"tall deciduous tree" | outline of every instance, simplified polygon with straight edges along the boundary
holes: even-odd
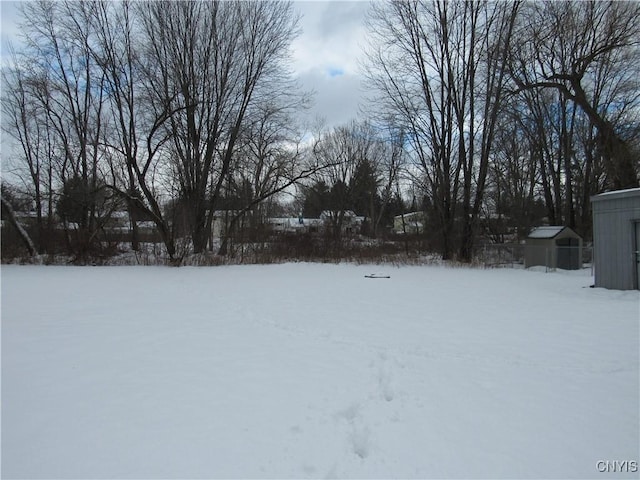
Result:
[[[409,134],[412,151],[423,176],[426,189],[437,214],[442,256],[448,259],[456,248],[462,260],[471,261],[478,220],[483,200],[491,150],[504,90],[506,75],[505,62],[519,3],[509,3],[411,0],[406,2],[396,1],[375,6],[370,21],[373,37],[369,59],[368,76],[373,87],[384,96],[383,109],[392,114]],[[455,229],[458,219],[462,225],[456,240]]]
[[[40,253],[50,247],[48,235],[52,226],[55,195],[54,173],[55,163],[55,138],[50,129],[51,125],[42,105],[38,102],[36,92],[39,83],[32,77],[31,65],[17,55],[12,55],[12,67],[6,67],[2,72],[3,89],[2,106],[2,130],[8,135],[16,140],[19,147],[18,159],[11,167],[29,193],[35,206],[37,231],[36,236],[36,243]]]
[[[143,36],[139,29],[139,16],[144,13],[144,4],[137,4],[124,0],[120,2],[98,2],[93,10],[92,24],[96,37],[92,53],[104,76],[110,128],[102,138],[102,143],[109,155],[111,186],[124,199],[130,213],[132,229],[132,245],[135,250],[138,244],[137,223],[139,213],[153,220],[166,248],[167,253],[172,261],[176,260],[175,232],[172,223],[163,210],[162,205],[163,193],[158,177],[160,172],[166,171],[166,161],[161,154],[164,146],[170,139],[163,127],[174,112],[170,104],[158,104],[151,101],[155,85],[148,77],[150,59],[142,49]],[[143,10],[139,13],[135,6]]]
[[[147,49],[149,90],[155,110],[172,112],[165,125],[171,140],[166,149],[183,198],[188,208],[193,249],[197,253],[205,249],[221,189],[228,176],[237,144],[253,105],[267,95],[276,95],[290,86],[286,72],[286,59],[289,45],[297,33],[297,20],[290,3],[275,1],[253,2],[184,2],[162,1],[143,3],[141,17]]]
[[[26,46],[22,54],[22,65],[28,65],[23,72],[28,77],[29,95],[39,114],[36,118],[39,128],[46,129],[47,145],[55,145],[57,151],[56,172],[58,188],[70,178],[82,183],[83,198],[77,224],[77,242],[74,246],[76,253],[83,255],[93,248],[104,219],[98,202],[93,201],[101,187],[102,172],[100,168],[102,153],[99,140],[105,127],[103,112],[104,102],[104,78],[90,51],[94,38],[90,19],[94,4],[90,2],[54,2],[39,0],[23,4],[24,17],[30,20],[24,24]],[[35,145],[33,136],[30,147],[24,149],[28,157]]]
[[[628,1],[544,1],[527,4],[525,15],[522,15],[518,30],[518,41],[514,42],[510,60],[511,72],[519,90],[555,89],[567,100],[575,103],[589,119],[597,131],[596,141],[605,162],[609,185],[614,189],[638,187],[637,160],[631,150],[620,121],[630,111],[637,108],[639,84],[640,3]],[[609,102],[607,98],[615,97],[615,103]]]

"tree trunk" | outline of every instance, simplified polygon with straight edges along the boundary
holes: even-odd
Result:
[[[7,215],[9,221],[16,229],[20,237],[28,251],[30,256],[34,256],[37,254],[37,250],[33,242],[28,233],[17,220],[13,209],[9,203],[4,197],[0,197],[2,207]]]
[[[602,117],[594,107],[590,104],[578,78],[571,78],[571,84],[575,92],[573,95],[565,89],[562,90],[564,94],[576,102],[597,128],[598,132],[597,140],[602,150],[606,165],[608,178],[615,190],[640,187],[635,167],[635,157],[628,145],[616,132],[612,124]]]

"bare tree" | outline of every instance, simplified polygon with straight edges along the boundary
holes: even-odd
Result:
[[[30,256],[34,256],[37,255],[38,251],[30,236],[26,230],[17,219],[14,211],[8,200],[7,201],[3,195],[0,195],[0,198],[3,215],[17,231],[20,238],[23,242],[28,251]]]
[[[568,1],[560,2],[547,1],[529,3],[518,28],[518,41],[514,42],[510,60],[510,70],[519,91],[543,88],[555,89],[567,100],[575,103],[586,115],[597,130],[596,140],[605,162],[610,186],[615,189],[638,186],[637,163],[618,122],[622,110],[628,111],[633,103],[637,105],[638,89],[640,30],[640,6],[637,2],[617,1]],[[615,105],[602,100],[613,94],[618,98]]]
[[[206,247],[217,201],[232,164],[235,149],[250,108],[258,99],[288,86],[284,64],[289,44],[297,33],[297,22],[290,3],[273,1],[257,2],[149,2],[141,5],[141,17],[147,49],[149,91],[155,110],[172,112],[166,124],[171,141],[164,153],[170,157],[188,213],[194,252],[202,252]]]
[[[407,131],[409,150],[421,175],[417,178],[431,197],[436,211],[436,227],[441,237],[441,252],[444,259],[451,258],[453,247],[453,232],[461,165],[457,161],[454,151],[454,117],[451,96],[446,84],[447,79],[444,61],[444,44],[439,33],[442,25],[434,14],[435,5],[424,2],[392,2],[388,4],[374,4],[369,23],[372,34],[372,47],[368,56],[367,73],[370,84],[382,100],[377,104],[381,110],[380,114],[394,119],[394,123]],[[434,41],[431,32],[436,36]]]
[[[101,201],[108,198],[106,187],[124,201],[130,213],[134,249],[137,245],[135,216],[141,213],[155,222],[171,260],[177,262],[175,212],[186,222],[194,251],[204,250],[221,188],[238,158],[241,135],[260,115],[258,105],[267,105],[267,98],[274,110],[290,109],[299,99],[286,67],[289,44],[297,33],[297,19],[289,2],[85,2],[40,0],[24,5],[24,15],[31,20],[25,29],[28,46],[24,54],[29,68],[30,99],[43,115],[33,125],[46,130],[59,150],[61,159],[55,163],[62,202],[58,202],[59,211],[72,209],[84,246],[96,239],[103,222]],[[282,188],[285,168],[288,182],[296,175],[281,157],[264,157],[261,153],[256,180],[265,184],[259,198]],[[40,186],[40,157],[35,157],[35,136],[23,141],[31,178]],[[27,102],[13,102],[14,123],[22,122]],[[167,215],[163,204],[177,199],[182,208]],[[19,96],[23,83],[17,82],[13,93]],[[25,139],[28,132],[24,124],[19,132]]]
[[[141,215],[153,219],[171,261],[176,261],[175,233],[171,222],[162,209],[163,192],[157,174],[165,169],[161,151],[170,138],[163,126],[175,112],[170,105],[151,102],[150,97],[155,93],[153,84],[147,76],[149,60],[141,49],[142,36],[137,28],[136,11],[130,1],[114,2],[99,2],[93,12],[92,24],[97,38],[92,54],[103,72],[107,89],[108,115],[111,120],[111,129],[102,137],[102,143],[107,151],[113,154],[109,155],[111,179],[110,187],[125,199],[130,215],[133,249],[137,248],[137,221]]]
[[[394,125],[387,125],[376,135],[375,155],[372,156],[377,188],[376,193],[379,197],[380,205],[376,212],[373,198],[370,203],[371,234],[373,238],[377,237],[382,220],[387,214],[390,206],[393,202],[399,179],[405,171],[406,165],[406,153],[405,149],[406,135],[403,130]]]
[[[11,66],[2,70],[3,90],[2,107],[3,117],[2,130],[16,140],[20,150],[19,158],[14,171],[31,194],[35,207],[37,228],[36,243],[40,252],[49,249],[49,235],[52,227],[54,200],[54,176],[55,150],[49,124],[45,112],[34,94],[34,78],[29,70],[29,64],[25,64],[18,55],[14,53]]]
[[[57,174],[63,189],[61,200],[67,200],[62,205],[73,205],[73,223],[78,226],[76,252],[85,255],[96,241],[108,210],[103,203],[108,196],[98,194],[102,187],[100,166],[102,155],[99,141],[103,127],[104,79],[92,56],[90,46],[93,40],[89,15],[95,4],[88,2],[54,2],[40,0],[36,2],[24,4],[24,16],[30,20],[24,24],[27,42],[26,59],[31,63],[30,72],[31,91],[38,106],[46,117],[46,127],[60,147],[61,154]]]
[[[536,135],[539,125],[528,116],[522,104],[511,99],[499,118],[496,128],[496,137],[489,167],[487,194],[483,207],[483,217],[481,221],[486,234],[493,242],[500,243],[513,239],[514,234],[520,239],[526,236],[533,225],[539,224],[542,217],[540,195],[540,178],[544,175],[539,172],[544,169],[546,148],[538,148],[540,139]],[[542,183],[548,186],[548,181]]]
[[[309,162],[308,153],[302,146],[304,134],[294,125],[293,114],[306,106],[306,96],[298,96],[290,92],[287,96],[274,103],[277,98],[255,105],[249,115],[239,137],[236,152],[229,170],[229,184],[237,186],[232,190],[224,193],[234,195],[239,201],[228,222],[230,230],[250,211],[254,228],[265,219],[260,210],[270,200],[322,169],[322,165],[313,161]],[[225,235],[218,253],[227,254],[229,237]]]
[[[375,6],[370,21],[373,37],[373,48],[369,55],[368,76],[373,87],[384,96],[384,109],[393,114],[410,135],[412,151],[424,179],[424,185],[434,207],[441,238],[441,251],[444,258],[451,257],[456,244],[461,260],[470,261],[484,193],[490,154],[505,84],[505,61],[519,3],[461,2],[431,2],[414,0],[407,2],[396,1]],[[455,224],[459,217],[462,225],[459,241],[455,241]],[[458,200],[463,211],[457,212]]]

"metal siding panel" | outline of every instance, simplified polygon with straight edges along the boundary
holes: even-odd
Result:
[[[619,240],[621,244],[620,249],[620,264],[622,276],[622,289],[633,289],[636,287],[635,282],[635,262],[634,253],[635,249],[634,242],[635,229],[634,221],[640,220],[640,197],[632,198],[627,198],[620,199],[619,206],[620,210],[619,217],[620,222],[619,227],[621,234]]]
[[[594,253],[595,285],[601,287],[626,290],[635,288],[633,255],[634,249],[633,241],[634,237],[634,220],[640,220],[640,194],[621,198],[601,198],[592,204],[593,209]]]

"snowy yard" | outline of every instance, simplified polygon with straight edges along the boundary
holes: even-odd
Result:
[[[521,478],[637,478],[639,472],[599,473],[598,461],[639,462],[639,339],[640,293],[592,289],[589,271],[547,273],[523,270],[288,264],[203,268],[2,266],[2,478],[11,478]],[[366,279],[365,273],[389,274],[391,279]]]

